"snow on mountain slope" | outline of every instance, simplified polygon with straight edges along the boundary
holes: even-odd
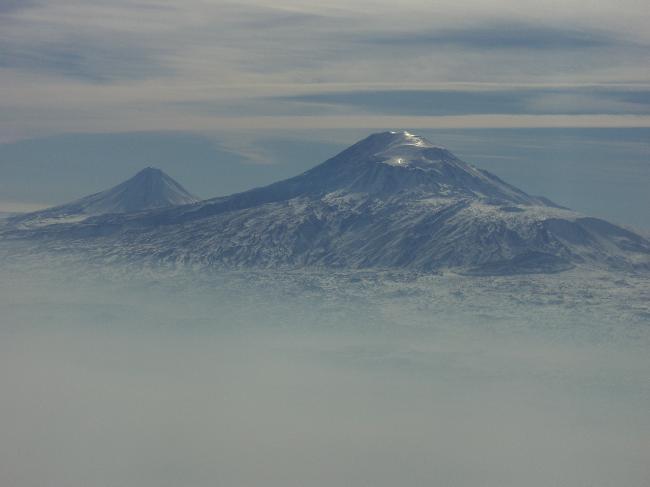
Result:
[[[400,193],[419,193],[433,194],[443,197],[463,197],[491,199],[505,203],[540,204],[546,205],[547,201],[529,195],[485,171],[480,170],[462,161],[444,148],[436,147],[425,139],[405,132],[385,132],[372,135],[348,148],[336,156],[298,176],[263,187],[228,197],[231,204],[256,204],[307,195],[316,197],[335,192],[366,194],[374,197],[383,198]]]
[[[13,219],[11,223],[24,227],[42,226],[57,223],[66,223],[82,221],[91,216],[110,214],[128,213],[187,204],[199,201],[199,199],[192,195],[184,188],[160,169],[147,167],[128,180],[110,189],[81,198],[73,202],[39,211],[20,215]]]
[[[639,235],[602,220],[587,217],[558,206],[541,197],[531,196],[494,176],[458,159],[452,153],[408,132],[386,132],[369,136],[331,159],[298,176],[262,188],[192,204],[138,213],[97,216],[81,222],[31,229],[5,231],[5,238],[20,242],[26,252],[46,251],[65,243],[69,251],[90,255],[97,260],[198,266],[259,267],[401,268],[422,271],[454,269],[470,274],[508,274],[563,271],[578,264],[631,270],[650,269],[650,242]]]

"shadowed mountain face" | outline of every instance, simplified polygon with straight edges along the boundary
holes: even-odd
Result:
[[[557,272],[580,264],[633,270],[650,268],[650,242],[632,232],[595,218],[588,218],[558,206],[544,198],[532,196],[457,158],[450,152],[408,132],[386,132],[369,136],[331,159],[298,176],[265,187],[197,203],[137,213],[98,216],[81,222],[28,229],[7,228],[4,236],[21,241],[26,252],[34,251],[28,242],[38,242],[38,251],[47,251],[49,242],[66,241],[73,252],[91,251],[94,259],[104,256],[112,261],[164,263],[174,265],[248,267],[286,267],[397,268],[429,271],[448,268],[471,274],[505,274],[535,272]]]
[[[116,214],[136,212],[193,203],[199,200],[160,169],[149,167],[144,169],[128,180],[116,186],[105,191],[84,197],[70,203],[19,216],[13,219],[14,223],[26,226],[36,226],[67,222],[80,221],[88,217],[105,214]]]

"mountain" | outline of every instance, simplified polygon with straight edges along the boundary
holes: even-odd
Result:
[[[636,233],[599,219],[587,217],[557,205],[544,198],[532,196],[489,173],[464,162],[445,149],[409,132],[386,132],[369,136],[327,161],[296,177],[233,195],[180,206],[137,213],[102,215],[80,222],[28,229],[5,228],[3,238],[18,241],[27,252],[66,248],[68,252],[88,253],[95,258],[113,262],[162,263],[174,265],[280,268],[325,267],[348,268],[396,268],[423,271],[451,269],[470,274],[504,274],[560,271],[579,265],[635,270],[650,269],[650,242]]]
[[[80,221],[92,216],[107,214],[116,214],[136,212],[160,208],[164,208],[198,202],[200,200],[191,194],[177,182],[161,170],[156,168],[147,167],[129,179],[116,186],[104,191],[84,197],[69,203],[26,214],[20,215],[12,219],[12,223],[25,227],[31,227],[70,222]]]

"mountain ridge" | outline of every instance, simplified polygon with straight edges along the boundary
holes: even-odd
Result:
[[[534,197],[488,173],[462,161],[448,151],[408,132],[385,132],[371,135],[304,173],[260,188],[190,204],[135,213],[99,215],[80,222],[7,232],[11,238],[38,242],[47,249],[48,242],[73,244],[72,252],[90,251],[95,258],[117,261],[209,267],[307,268],[398,268],[429,272],[447,268],[470,274],[511,274],[537,272],[558,272],[581,264],[631,270],[650,269],[650,241],[626,229],[561,207],[541,197]]]

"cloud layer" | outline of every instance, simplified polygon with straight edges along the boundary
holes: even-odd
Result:
[[[650,77],[647,49],[650,39],[645,29],[650,15],[644,3],[635,0],[598,2],[581,1],[555,2],[474,1],[461,7],[451,2],[437,2],[435,10],[424,1],[386,2],[307,2],[254,0],[244,3],[189,1],[176,3],[160,0],[64,0],[35,0],[27,2],[3,2],[0,12],[0,75],[3,92],[0,120],[3,139],[83,131],[105,132],[136,129],[214,131],[232,125],[304,127],[302,116],[328,116],[331,127],[351,116],[364,116],[372,126],[375,115],[416,117],[409,126],[418,126],[417,117],[487,114],[564,115],[628,115],[636,117],[626,125],[648,125],[647,112]],[[482,120],[484,126],[495,126],[491,120]]]

